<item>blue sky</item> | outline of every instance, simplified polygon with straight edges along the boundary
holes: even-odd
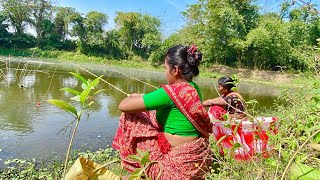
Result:
[[[167,36],[179,29],[185,24],[185,20],[180,12],[185,11],[188,4],[193,4],[197,2],[197,0],[57,0],[57,5],[71,7],[82,13],[85,13],[89,11],[94,10],[105,13],[109,16],[107,28],[108,29],[114,28],[114,22],[113,20],[116,15],[116,11],[129,12],[137,12],[146,13],[156,17],[161,20],[162,23],[161,30],[164,35]]]
[[[161,20],[162,24],[161,29],[163,35],[168,36],[177,30],[182,28],[186,21],[181,13],[187,9],[187,5],[193,4],[197,3],[197,0],[56,0],[57,4],[56,5],[75,8],[78,12],[85,13],[94,10],[107,14],[109,18],[108,21],[107,29],[111,29],[114,28],[115,24],[113,20],[116,15],[116,11],[129,12],[135,12],[146,13],[156,17]],[[260,12],[264,13],[272,11],[279,11],[279,3],[284,0],[257,0],[256,2],[260,7]],[[319,4],[318,0],[312,0],[311,2]]]

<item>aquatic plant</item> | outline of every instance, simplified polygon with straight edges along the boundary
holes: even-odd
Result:
[[[80,104],[80,108],[78,109],[74,106],[68,103],[61,100],[55,99],[49,99],[48,102],[56,106],[70,114],[74,117],[74,119],[71,123],[72,125],[75,121],[76,122],[75,126],[73,130],[72,134],[68,148],[64,165],[63,178],[65,177],[68,161],[71,148],[75,134],[82,116],[86,109],[91,106],[94,102],[90,99],[94,96],[98,94],[103,91],[105,89],[95,90],[95,88],[98,84],[100,82],[101,76],[96,78],[97,79],[91,80],[89,79],[87,80],[80,75],[76,73],[70,72],[70,73],[83,83],[81,84],[82,92],[66,87],[60,89],[75,95],[74,97],[70,98],[71,100],[75,101]]]

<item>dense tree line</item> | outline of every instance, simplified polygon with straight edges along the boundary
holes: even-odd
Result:
[[[111,30],[105,30],[105,26],[108,22],[108,15],[95,11],[91,11],[85,14],[81,14],[75,8],[54,6],[51,0],[0,0],[0,47],[13,48],[17,49],[36,47],[43,49],[55,50],[76,51],[88,55],[101,56],[113,59],[125,59],[137,56],[155,63],[162,61],[162,56],[167,48],[177,43],[189,44],[196,43],[204,54],[205,64],[210,65],[214,63],[240,67],[267,69],[277,65],[286,66],[291,69],[306,71],[315,66],[314,61],[315,54],[314,47],[319,45],[317,40],[320,36],[320,18],[316,6],[310,3],[306,6],[296,5],[294,1],[282,1],[280,12],[265,13],[261,14],[254,0],[198,0],[197,4],[191,5],[183,13],[187,20],[187,25],[164,40],[160,31],[161,21],[152,16],[136,12],[117,12],[115,19],[116,27]],[[27,33],[31,28],[35,31],[34,35]]]
[[[104,28],[108,21],[108,16],[103,13],[95,11],[91,11],[85,14],[78,13],[76,9],[69,7],[54,6],[50,0],[1,0],[0,25],[0,46],[8,48],[28,48],[37,47],[42,49],[76,51],[89,55],[100,56],[117,59],[124,59],[131,55],[139,55],[146,58],[154,50],[161,44],[160,21],[151,16],[133,12],[126,13],[118,11],[115,20],[117,28],[107,31]],[[29,33],[31,29],[35,31],[34,36]]]

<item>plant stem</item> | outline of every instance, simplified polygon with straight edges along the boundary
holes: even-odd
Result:
[[[67,153],[64,165],[63,178],[63,180],[65,179],[66,172],[68,160],[71,148],[73,141],[78,125],[80,121],[80,117],[78,120],[77,118],[77,121],[71,137],[67,152]]]

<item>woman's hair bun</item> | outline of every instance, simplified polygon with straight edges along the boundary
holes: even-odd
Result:
[[[201,60],[202,60],[202,53],[198,51],[197,52],[197,47],[194,45],[192,45],[189,49],[188,47],[187,53],[188,53],[187,55],[187,59],[188,63],[192,66],[197,66],[199,65]]]

